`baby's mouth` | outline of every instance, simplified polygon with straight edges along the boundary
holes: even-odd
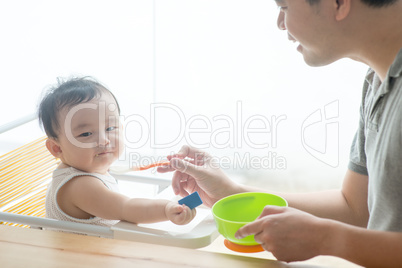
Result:
[[[99,156],[104,155],[112,152],[106,151],[99,153],[95,155],[96,157]]]

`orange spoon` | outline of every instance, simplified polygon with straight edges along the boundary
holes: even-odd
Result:
[[[159,166],[166,166],[170,164],[170,162],[168,161],[157,161],[159,162],[155,162],[148,165],[140,166],[134,166],[130,168],[131,167],[121,166],[112,166],[110,167],[110,171],[117,174],[121,174],[133,171],[139,171],[148,169]]]

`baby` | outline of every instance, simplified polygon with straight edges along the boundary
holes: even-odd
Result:
[[[195,209],[167,200],[157,199],[129,198],[119,193],[117,182],[108,172],[110,166],[120,156],[124,146],[122,134],[122,126],[119,121],[120,109],[115,96],[104,86],[90,78],[75,78],[58,85],[47,92],[40,103],[38,113],[40,121],[48,137],[46,145],[51,154],[60,159],[61,163],[53,173],[53,177],[46,194],[46,217],[55,219],[106,226],[110,226],[121,220],[137,223],[149,223],[169,220],[176,224],[182,225],[190,222],[195,216]]]

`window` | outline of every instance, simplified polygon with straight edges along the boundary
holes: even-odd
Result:
[[[56,83],[56,78],[74,75],[89,75],[98,79],[115,93],[122,108],[122,117],[125,123],[127,151],[124,161],[145,157],[157,158],[178,150],[184,143],[203,148],[220,159],[223,168],[233,177],[248,178],[251,183],[267,185],[287,185],[292,188],[337,187],[347,165],[349,146],[357,125],[360,91],[366,66],[345,59],[324,68],[307,67],[301,56],[287,39],[287,35],[276,27],[277,10],[273,2],[260,0],[245,1],[241,0],[183,0],[49,1],[23,1],[3,3],[0,9],[0,20],[2,40],[0,69],[2,74],[2,99],[0,125],[35,111],[42,90],[48,85]],[[0,140],[3,148],[13,140],[17,145],[19,135],[9,136],[2,134]],[[29,135],[23,130],[20,137]]]

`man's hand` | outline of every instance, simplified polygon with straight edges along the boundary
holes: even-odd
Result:
[[[285,261],[299,261],[308,259],[321,254],[325,249],[325,243],[329,235],[326,223],[331,221],[318,218],[312,215],[293,208],[272,206],[266,206],[257,220],[240,228],[236,234],[236,238],[240,239],[250,235],[255,235],[256,242],[260,243],[264,249],[272,253],[278,260]]]

